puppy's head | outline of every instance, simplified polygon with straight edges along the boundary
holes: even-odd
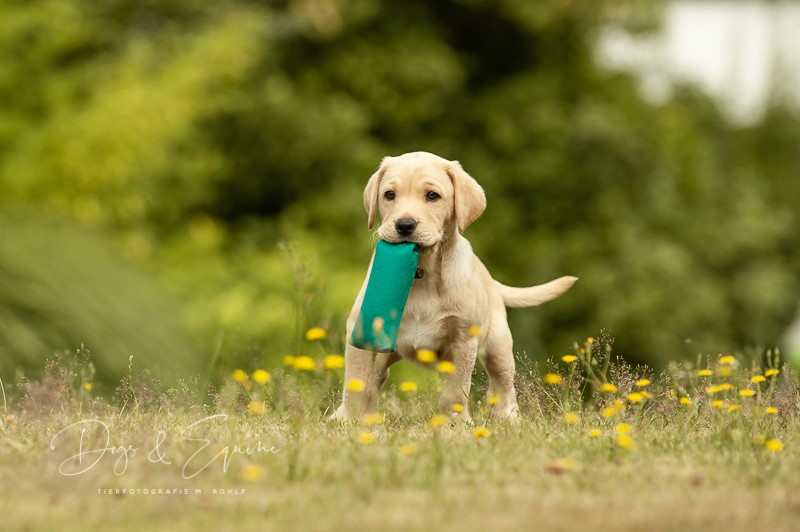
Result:
[[[463,232],[486,208],[486,198],[483,190],[474,179],[465,172],[457,161],[450,161],[426,152],[414,152],[395,157],[385,157],[380,167],[370,179],[364,191],[364,202],[368,217],[368,226],[371,230],[378,215],[382,221],[376,233],[380,239],[390,242],[414,242],[423,247],[429,247],[439,243],[454,224]]]

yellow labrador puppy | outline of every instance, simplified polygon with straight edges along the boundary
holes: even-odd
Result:
[[[368,216],[368,227],[372,229],[378,215],[382,221],[377,230],[378,238],[391,242],[413,242],[418,244],[420,253],[418,278],[414,280],[401,322],[395,353],[374,353],[346,345],[345,382],[357,379],[365,383],[365,390],[352,392],[345,386],[342,404],[332,417],[340,419],[352,419],[375,410],[379,391],[387,377],[389,366],[402,358],[413,361],[420,350],[434,351],[439,361],[451,361],[455,368],[453,374],[445,375],[439,407],[442,411],[470,420],[467,403],[476,360],[481,359],[490,379],[490,394],[500,397],[491,412],[502,419],[516,419],[518,412],[514,383],[515,366],[512,336],[507,322],[506,307],[526,307],[540,304],[558,297],[572,286],[578,278],[566,276],[541,285],[525,288],[508,287],[494,280],[461,233],[486,209],[486,199],[483,189],[459,164],[425,152],[414,152],[395,157],[386,157],[364,190],[364,203]],[[349,340],[357,319],[367,284],[365,279],[347,323],[347,336]]]

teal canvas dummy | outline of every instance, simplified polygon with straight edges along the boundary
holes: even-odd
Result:
[[[367,286],[359,314],[349,342],[357,348],[378,352],[390,352],[395,350],[400,323],[412,284],[416,275],[419,256],[419,251],[416,244],[407,242],[393,244],[379,239],[375,252]]]

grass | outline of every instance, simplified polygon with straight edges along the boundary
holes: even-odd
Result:
[[[97,394],[89,355],[61,356],[51,361],[40,379],[3,386],[3,422],[0,431],[0,510],[6,530],[235,530],[440,530],[794,530],[800,516],[799,438],[797,408],[800,386],[796,372],[779,362],[777,354],[701,357],[693,363],[672,364],[661,375],[613,357],[607,340],[586,340],[564,359],[553,359],[543,369],[528,363],[517,369],[522,420],[515,424],[491,419],[485,385],[479,381],[470,403],[475,422],[471,425],[434,413],[438,387],[426,381],[390,384],[383,392],[380,415],[345,424],[326,420],[339,397],[342,371],[339,357],[288,358],[281,368],[235,370],[201,402],[198,382],[184,382],[168,390],[145,373],[131,373],[109,398]],[[83,462],[69,459],[79,452],[82,436]]]

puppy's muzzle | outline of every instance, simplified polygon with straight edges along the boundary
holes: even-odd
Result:
[[[415,220],[410,218],[399,218],[395,223],[395,228],[397,233],[402,236],[409,236],[415,231],[417,224]]]

